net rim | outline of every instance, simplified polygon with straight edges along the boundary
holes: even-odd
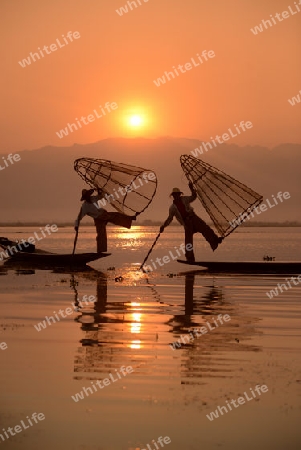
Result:
[[[110,160],[97,158],[82,157],[78,158],[74,161],[74,169],[79,176],[89,185],[94,188],[98,188],[94,180],[90,180],[86,175],[80,171],[80,162],[88,162],[89,164],[88,168],[84,169],[87,171],[93,163],[99,164],[103,166],[109,166],[110,171],[105,183],[100,189],[104,190],[107,185],[112,178],[112,174],[114,170],[114,166],[120,173],[122,168],[128,169],[130,171],[140,171],[136,174],[133,174],[133,178],[128,186],[132,186],[132,184],[138,177],[144,173],[148,173],[152,172],[155,176],[155,180],[147,180],[153,186],[153,190],[152,194],[150,198],[143,196],[147,201],[146,205],[139,212],[124,204],[127,197],[130,192],[126,192],[126,193],[122,202],[117,202],[124,208],[130,209],[138,215],[139,215],[147,209],[151,203],[155,196],[158,188],[158,179],[157,175],[155,171],[151,169],[146,169],[139,166],[135,166],[123,163],[114,162]],[[109,203],[118,211],[121,211],[113,203]],[[94,178],[96,178],[97,174],[96,172]],[[136,190],[136,194],[141,195],[137,192]]]
[[[244,190],[244,192],[248,193],[254,197],[254,201],[241,213],[232,221],[226,229],[223,229],[216,218],[209,213],[209,209],[208,207],[199,194],[196,189],[197,196],[209,216],[213,222],[216,228],[221,235],[221,236],[225,237],[229,235],[239,226],[243,223],[246,219],[263,200],[263,196],[259,194],[249,187],[243,183],[231,176],[227,174],[223,171],[207,163],[200,159],[193,156],[184,154],[180,156],[180,163],[183,171],[187,179],[193,183],[197,183],[199,180],[205,176],[207,172],[214,174],[215,170],[219,176],[220,175],[224,176],[228,181],[234,182],[233,184],[238,187]],[[196,167],[198,163],[202,165],[205,171],[197,180],[194,180],[188,171],[185,165],[187,161],[194,163],[191,171]],[[243,216],[244,216],[244,220],[239,223],[235,223]],[[225,217],[221,212],[218,207],[215,206],[221,215],[225,218]],[[213,204],[213,201],[207,196],[209,201]],[[225,206],[230,209],[226,203],[225,202]]]

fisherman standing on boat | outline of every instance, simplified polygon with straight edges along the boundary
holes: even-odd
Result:
[[[193,208],[189,205],[198,198],[192,183],[190,181],[189,186],[191,192],[191,196],[182,196],[183,192],[178,188],[173,188],[171,195],[173,198],[173,202],[169,209],[169,216],[160,228],[161,234],[166,226],[167,227],[172,221],[175,216],[180,224],[184,226],[185,234],[185,244],[186,252],[185,254],[187,261],[194,262],[195,258],[193,249],[191,250],[187,250],[187,245],[189,244],[193,247],[193,235],[198,232],[201,233],[210,245],[213,251],[215,251],[219,244],[222,242],[223,238],[217,236],[215,232],[200,218],[195,214]]]
[[[97,245],[97,253],[107,252],[107,237],[106,226],[108,222],[130,229],[133,220],[136,220],[136,216],[130,216],[117,212],[108,212],[103,208],[99,206],[98,201],[104,198],[104,193],[98,188],[98,195],[91,196],[95,189],[83,189],[80,201],[83,201],[83,203],[75,223],[75,230],[77,233],[81,219],[87,215],[93,218],[96,227],[97,235],[96,239]]]

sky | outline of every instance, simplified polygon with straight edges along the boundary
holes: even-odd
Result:
[[[261,145],[271,147],[284,143],[301,143],[301,102],[292,106],[288,100],[300,94],[301,86],[301,13],[293,0],[205,0],[144,0],[136,1],[137,7],[121,15],[120,8],[128,3],[124,0],[47,0],[42,2],[35,0],[1,0],[0,7],[1,34],[0,49],[2,70],[0,122],[1,154],[49,146],[69,146],[75,143],[85,144],[109,138],[142,136],[149,138],[168,136],[208,140],[216,135],[221,135],[242,121],[251,122],[252,126],[235,137],[235,145]],[[180,74],[158,86],[153,82],[174,68]],[[275,17],[271,27],[255,34],[250,30],[271,17]],[[84,121],[65,136],[56,134],[83,116]],[[29,55],[45,47],[44,56],[34,62]],[[274,15],[285,11],[286,18],[279,22]],[[203,53],[206,57],[201,64],[197,57]],[[50,51],[50,44],[56,44],[56,50]],[[27,57],[32,63],[20,63]],[[68,32],[72,32],[71,39],[66,37]]]

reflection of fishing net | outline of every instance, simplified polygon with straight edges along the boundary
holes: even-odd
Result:
[[[220,235],[224,237],[230,234],[236,227],[240,225],[251,212],[257,206],[262,202],[263,197],[246,186],[220,170],[194,157],[183,154],[180,158],[182,168],[188,180],[192,182],[198,197],[212,220]]]
[[[111,161],[107,160],[87,158],[80,158],[75,161],[74,168],[84,181],[92,187],[101,189],[105,194],[104,199],[118,211],[125,214],[132,215],[135,213],[140,213],[146,209],[151,202],[155,194],[157,186],[157,177],[153,171],[120,163],[115,163]]]

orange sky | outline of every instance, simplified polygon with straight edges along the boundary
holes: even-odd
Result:
[[[115,10],[126,4],[126,0],[53,0],[49,1],[26,0],[2,0],[0,6],[1,36],[0,47],[2,67],[0,126],[2,154],[49,145],[66,146],[75,143],[87,143],[110,137],[131,136],[136,134],[124,123],[129,114],[143,114],[147,123],[137,133],[146,137],[168,136],[195,138],[209,140],[211,136],[224,133],[242,120],[252,122],[254,127],[231,141],[237,144],[259,144],[271,146],[286,142],[301,143],[301,103],[291,107],[287,100],[297,95],[301,88],[301,13],[295,14],[255,36],[250,30],[272,14],[281,13],[291,7],[295,10],[294,0],[213,0],[150,0],[120,17]],[[107,102],[116,102],[119,108],[61,139],[55,133],[78,117],[87,116]],[[215,57],[159,87],[152,82],[174,66],[187,63],[204,50],[215,52]],[[23,68],[17,63],[41,48],[61,40],[70,31],[80,33],[80,38]]]

